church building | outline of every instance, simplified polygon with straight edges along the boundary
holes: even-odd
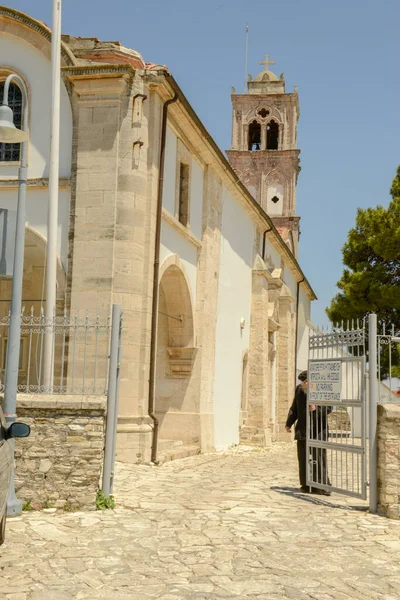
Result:
[[[122,354],[117,446],[117,458],[130,462],[163,461],[196,453],[225,449],[236,443],[265,446],[290,437],[284,426],[298,371],[306,368],[299,349],[304,346],[314,292],[298,262],[299,224],[296,207],[296,184],[300,168],[296,137],[299,106],[297,91],[286,93],[283,75],[278,78],[269,68],[272,63],[267,56],[262,73],[248,81],[248,94],[232,94],[233,113],[232,144],[226,159],[167,68],[145,61],[140,54],[118,43],[62,35],[61,137],[60,141],[58,310],[110,311],[113,303],[120,304],[123,311]],[[27,15],[3,6],[0,10],[0,83],[12,72],[22,77],[30,94],[29,150],[24,287],[24,303],[47,302],[43,295],[49,170],[51,82],[50,46],[51,32],[47,26]],[[15,211],[18,183],[19,149],[0,144],[0,209]],[[0,277],[1,310],[7,310],[12,280],[7,272]],[[10,87],[10,105],[19,116],[24,111],[17,83]],[[21,357],[21,378],[25,367]]]

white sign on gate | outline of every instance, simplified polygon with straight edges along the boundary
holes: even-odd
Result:
[[[341,401],[341,360],[310,360],[308,372],[308,395],[310,403],[317,403],[321,401]]]

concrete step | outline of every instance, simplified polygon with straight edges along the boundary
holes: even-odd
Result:
[[[201,451],[199,446],[191,445],[182,445],[166,450],[160,451],[158,457],[158,462],[161,464],[174,460],[188,457],[198,455]]]
[[[160,452],[163,452],[170,449],[178,447],[183,446],[183,442],[180,440],[158,439],[158,448]]]

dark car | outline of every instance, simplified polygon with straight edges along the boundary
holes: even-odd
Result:
[[[10,438],[27,437],[30,433],[30,427],[24,423],[16,422],[7,427],[3,412],[0,403],[0,545],[4,544],[5,538],[6,517],[7,507],[7,500],[11,474],[12,464],[13,459],[11,446],[9,442]]]

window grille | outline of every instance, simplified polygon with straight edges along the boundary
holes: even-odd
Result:
[[[22,122],[22,94],[20,88],[15,83],[11,82],[9,89],[8,99],[9,107],[13,110],[14,123],[17,128],[21,130]],[[20,159],[20,143],[0,143],[0,162],[18,162]],[[4,80],[0,84],[0,101],[2,102],[4,91]]]

